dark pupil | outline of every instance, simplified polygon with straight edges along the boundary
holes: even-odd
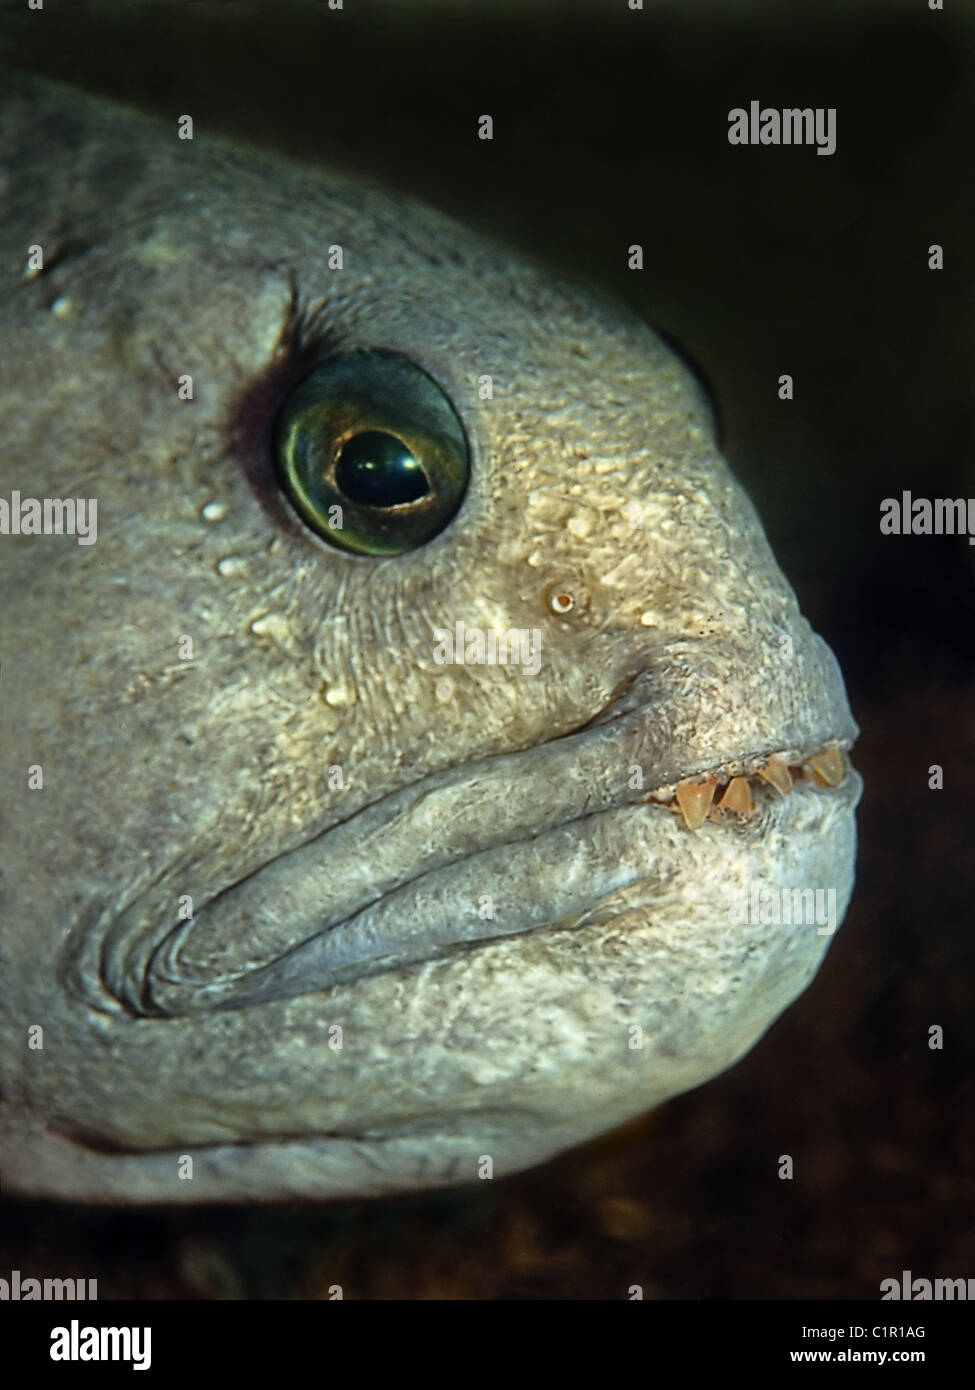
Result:
[[[351,502],[377,507],[388,507],[417,500],[429,492],[429,483],[420,464],[401,440],[385,432],[368,431],[352,436],[342,448],[334,477],[340,489]]]

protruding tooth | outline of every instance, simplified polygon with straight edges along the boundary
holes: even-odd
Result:
[[[753,802],[747,779],[740,776],[731,779],[720,803],[721,808],[738,813],[740,815],[749,815],[754,809]]]
[[[845,773],[842,755],[838,747],[832,746],[808,759],[809,765],[822,785],[833,787],[839,786],[844,781]]]
[[[764,767],[758,769],[758,775],[768,782],[783,795],[791,794],[793,783],[787,763],[775,754],[768,758]]]
[[[703,824],[712,803],[716,786],[715,781],[711,780],[703,783],[681,782],[676,786],[676,797],[687,827],[691,830],[696,830]]]

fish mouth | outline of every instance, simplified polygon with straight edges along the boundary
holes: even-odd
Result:
[[[71,983],[102,1011],[169,1017],[239,1008],[324,990],[381,973],[404,970],[508,936],[584,927],[614,914],[620,904],[666,892],[689,855],[699,855],[711,837],[735,836],[743,851],[779,834],[815,835],[817,826],[851,815],[863,785],[847,759],[852,737],[836,734],[803,739],[800,745],[739,752],[689,772],[680,749],[662,753],[643,675],[580,729],[541,743],[455,766],[398,789],[220,888],[189,921],[173,923],[171,906],[183,888],[167,874],[119,915],[80,934],[67,970]]]

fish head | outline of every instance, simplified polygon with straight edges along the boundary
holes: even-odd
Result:
[[[0,535],[3,812],[0,893],[1,1164],[8,1186],[87,1201],[177,1201],[378,1194],[503,1174],[541,1161],[716,1075],[748,1050],[812,978],[852,892],[858,778],[845,759],[856,732],[835,658],[802,617],[750,503],[719,453],[708,402],[690,371],[646,324],[408,201],[212,141],[179,142],[170,128],[55,89],[13,90],[2,117],[8,151],[1,389],[10,487],[22,499],[94,499],[97,533]],[[24,247],[49,250],[44,273],[23,274]]]

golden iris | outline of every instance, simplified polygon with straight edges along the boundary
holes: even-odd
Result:
[[[363,349],[325,360],[291,391],[279,415],[276,430],[277,460],[284,490],[301,520],[330,544],[362,555],[395,555],[420,547],[442,531],[455,515],[463,499],[469,476],[469,450],[462,424],[444,391],[427,373],[401,354]]]

